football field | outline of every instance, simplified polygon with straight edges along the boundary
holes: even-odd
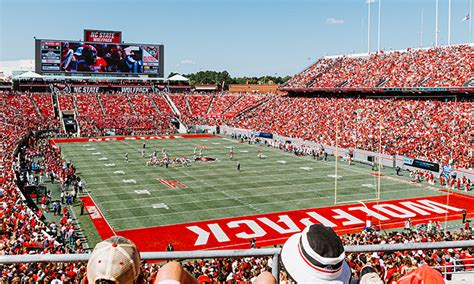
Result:
[[[333,156],[327,161],[315,160],[309,157],[298,157],[293,154],[269,147],[242,143],[226,137],[214,136],[195,138],[191,137],[172,139],[146,140],[145,157],[142,158],[143,140],[133,140],[66,143],[58,143],[65,158],[73,163],[93,201],[107,221],[113,231],[120,231],[227,218],[323,207],[334,206],[335,180],[335,162]],[[368,200],[376,198],[376,189],[379,182],[377,172],[372,171],[370,166],[361,164],[349,165],[341,160],[338,164],[337,175],[337,202],[349,202],[357,205],[357,200]],[[444,194],[434,188],[415,186],[409,182],[407,175],[398,178],[392,169],[384,169],[380,179],[381,191],[380,200],[406,199],[424,196],[435,196]],[[149,155],[156,150],[158,158],[162,158],[162,149],[166,149],[170,158],[180,158],[184,155],[191,158],[196,147],[202,150],[202,156],[216,161],[192,162],[189,166],[177,165],[166,167],[146,165]],[[229,151],[233,146],[234,155],[233,159],[229,159]],[[237,171],[237,160],[241,165],[241,170]],[[263,159],[258,158],[259,149],[263,155]],[[129,161],[125,161],[125,153],[128,153]]]

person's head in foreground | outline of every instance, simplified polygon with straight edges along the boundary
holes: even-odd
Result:
[[[361,270],[359,278],[359,284],[382,284],[384,283],[380,278],[375,269],[371,266],[366,266]]]
[[[134,243],[124,237],[114,236],[97,244],[90,257],[87,266],[87,277],[88,283],[134,283],[138,278],[140,270],[140,255],[138,250]]]
[[[154,284],[211,284],[212,282],[208,276],[202,275],[197,279],[193,277],[190,273],[183,268],[182,265],[177,262],[172,261],[163,266],[158,272],[157,276],[155,280]],[[253,283],[254,284],[277,284],[276,280],[269,271],[261,273]]]
[[[345,253],[343,245],[340,239],[332,229],[319,224],[314,224],[304,229],[302,233],[298,233],[289,238],[284,245],[282,249],[281,256],[282,263],[291,278],[298,283],[349,283],[351,280],[351,270],[349,266],[345,261]]]
[[[445,282],[440,272],[425,264],[414,270],[408,274],[399,279],[396,283],[399,284],[444,284]]]

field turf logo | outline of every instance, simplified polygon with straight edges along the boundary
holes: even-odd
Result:
[[[183,188],[187,188],[187,185],[178,181],[174,180],[169,180],[159,179],[160,182],[164,185],[172,189],[174,189],[178,187]]]

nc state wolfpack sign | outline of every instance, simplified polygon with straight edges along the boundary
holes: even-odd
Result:
[[[301,231],[307,226],[313,223],[320,223],[333,228],[339,234],[346,234],[360,232],[364,227],[367,216],[371,216],[374,224],[384,229],[395,228],[402,228],[406,219],[411,218],[413,224],[426,223],[430,220],[444,222],[445,218],[449,220],[460,219],[463,207],[469,212],[474,212],[474,197],[458,194],[450,194],[448,205],[446,195],[399,200],[374,202],[366,204],[366,207],[360,204],[327,207],[240,217],[148,228],[128,230],[115,232],[119,235],[132,239],[142,251],[150,251],[164,248],[168,242],[173,242],[174,248],[180,250],[249,248],[249,241],[254,238],[257,240],[257,246],[268,246],[281,244],[293,234]]]

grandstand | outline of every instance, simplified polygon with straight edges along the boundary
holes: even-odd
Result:
[[[447,283],[470,283],[474,269],[474,239],[471,220],[474,216],[472,185],[474,177],[474,160],[472,147],[474,114],[472,61],[474,45],[467,44],[353,55],[327,56],[318,60],[270,93],[218,90],[201,92],[182,77],[176,82],[163,78],[163,45],[126,44],[119,40],[114,47],[81,42],[36,39],[37,55],[61,45],[57,65],[37,65],[37,71],[14,79],[12,85],[0,90],[1,165],[0,192],[1,207],[0,271],[1,283],[51,282],[78,283],[86,278],[86,263],[93,247],[101,241],[115,235],[125,236],[136,244],[146,260],[179,259],[194,277],[208,277],[212,283],[248,283],[263,271],[270,271],[283,283],[291,283],[287,272],[280,266],[281,246],[293,235],[315,222],[333,228],[345,246],[345,258],[354,279],[358,279],[364,267],[371,266],[386,283],[392,283],[424,264],[439,270]],[[140,282],[153,283],[162,264],[153,262],[141,264]],[[106,61],[106,65],[75,62],[71,66],[67,56],[81,56],[88,52]],[[116,49],[122,49],[126,56],[120,64],[113,62]],[[151,54],[145,69],[137,63],[144,52]],[[101,70],[101,76],[92,76],[84,70]],[[159,253],[171,245],[177,252]]]

